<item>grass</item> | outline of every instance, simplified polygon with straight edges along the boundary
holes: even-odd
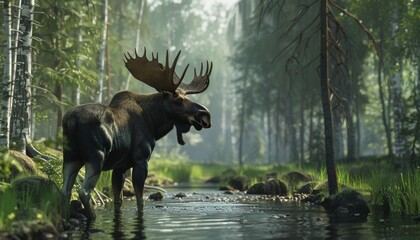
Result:
[[[374,177],[370,179],[369,183],[372,202],[373,205],[381,206],[387,212],[394,212],[412,215],[420,213],[420,174],[418,171],[414,172],[401,173],[397,174],[391,174],[387,171],[382,169],[375,169],[373,172]]]
[[[25,188],[24,190],[17,191],[9,185],[1,188],[0,193],[0,211],[0,229],[10,229],[10,228],[14,222],[22,220],[26,221],[29,220],[42,220],[50,222],[57,226],[60,224],[60,219],[62,215],[61,208],[62,210],[62,203],[60,198],[51,194],[51,191],[47,188],[42,187],[36,188]]]

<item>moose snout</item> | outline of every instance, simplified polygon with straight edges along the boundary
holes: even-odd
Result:
[[[196,121],[200,123],[201,127],[206,128],[210,128],[211,126],[211,117],[209,112],[205,110],[199,110],[195,115],[195,117]]]

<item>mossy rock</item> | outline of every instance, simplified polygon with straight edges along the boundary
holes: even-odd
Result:
[[[279,195],[284,196],[288,194],[288,188],[285,182],[282,181],[276,178],[270,178],[266,180],[265,185],[265,194],[270,195]]]
[[[338,193],[330,196],[324,199],[322,206],[329,212],[340,214],[344,213],[355,216],[358,215],[362,216],[366,216],[370,213],[370,209],[368,206],[367,202],[362,194],[354,190],[350,189],[346,189]]]
[[[55,182],[47,178],[39,176],[31,176],[15,180],[11,185],[12,189],[16,192],[18,204],[26,205],[30,203],[34,207],[41,208],[47,202],[53,205],[58,206],[62,206],[64,202],[64,197],[61,191],[58,187]]]
[[[220,176],[214,176],[216,177],[211,177],[211,178],[205,181],[205,183],[213,184],[217,184],[222,182],[222,177]]]
[[[248,189],[247,194],[250,194],[261,195],[265,194],[265,183],[258,183],[254,184]]]
[[[59,234],[57,229],[52,223],[40,220],[34,220],[32,221],[18,221],[13,224],[10,230],[6,233],[0,234],[0,239],[59,239]]]
[[[278,178],[278,173],[276,172],[270,172],[265,175],[265,179],[274,178]]]
[[[304,183],[297,188],[296,193],[303,194],[311,194],[313,191],[319,184],[319,182],[315,181],[311,181]]]
[[[312,175],[305,173],[297,171],[290,171],[292,172],[285,173],[281,178],[287,181],[290,187],[291,186],[295,186],[299,184],[299,183],[313,181],[314,177]]]
[[[229,180],[229,184],[233,189],[241,191],[246,191],[248,188],[248,184],[249,180],[248,180],[247,176],[243,175],[242,176],[238,176],[234,177],[233,178]]]
[[[12,150],[10,150],[9,153],[9,157],[14,161],[11,167],[11,173],[8,179],[12,179],[18,175],[23,173],[31,175],[36,174],[37,170],[35,162],[29,157],[26,155],[20,152]]]

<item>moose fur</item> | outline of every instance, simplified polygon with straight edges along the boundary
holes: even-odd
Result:
[[[122,190],[125,179],[125,174],[128,169],[133,168],[132,179],[137,200],[137,205],[140,213],[143,209],[143,190],[148,171],[148,162],[157,140],[169,133],[175,125],[177,132],[178,144],[185,144],[181,134],[188,132],[193,125],[197,130],[211,127],[210,114],[205,107],[191,101],[181,92],[174,94],[166,92],[145,95],[124,91],[115,95],[108,106],[97,104],[88,104],[74,107],[63,116],[63,131],[65,140],[63,173],[64,177],[63,191],[67,199],[69,199],[76,177],[81,167],[85,165],[86,171],[86,176],[82,187],[79,191],[79,197],[92,219],[96,215],[89,202],[91,194],[102,171],[113,170],[112,177],[112,188],[114,196],[114,204],[116,209],[120,208],[122,201]]]

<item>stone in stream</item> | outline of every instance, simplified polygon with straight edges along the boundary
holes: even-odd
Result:
[[[158,192],[151,194],[148,199],[156,201],[159,201],[163,199],[163,196],[161,192]]]
[[[266,180],[265,185],[265,194],[270,195],[279,195],[284,196],[288,194],[288,192],[287,185],[282,181],[276,178],[270,178]]]
[[[248,189],[248,180],[247,176],[243,175],[241,176],[237,176],[230,179],[229,184],[233,189],[241,191],[244,191]]]
[[[365,199],[363,195],[356,191],[351,189],[346,189],[338,193],[328,197],[322,202],[322,205],[327,211],[339,214],[341,217],[346,211],[348,216],[357,216],[366,217],[370,212],[370,208],[369,208]]]
[[[176,193],[175,198],[185,198],[188,196],[184,193],[181,192],[177,194]]]
[[[247,194],[260,195],[265,194],[265,184],[263,183],[257,183],[253,185],[248,189]]]

